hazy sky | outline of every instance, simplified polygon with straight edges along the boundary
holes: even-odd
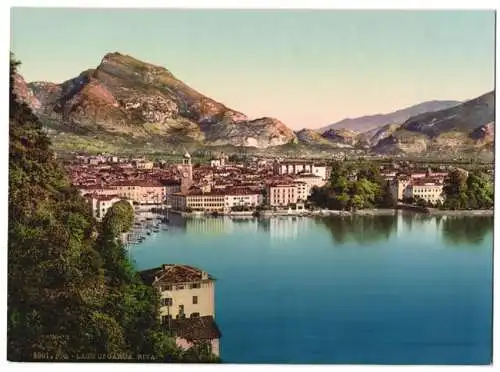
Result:
[[[21,72],[28,81],[41,80],[60,82],[77,75],[83,70],[97,66],[105,53],[117,51],[168,68],[174,75],[202,93],[252,117],[274,116],[294,129],[320,127],[344,118],[388,112],[428,100],[439,99],[465,100],[486,93],[494,88],[494,53],[495,15],[493,11],[347,11],[343,10],[313,11],[170,10],[60,9],[14,8],[12,12],[11,49],[22,62]]]

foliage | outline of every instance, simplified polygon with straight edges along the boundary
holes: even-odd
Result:
[[[363,163],[357,166],[340,162],[333,162],[330,180],[326,186],[313,188],[309,201],[318,207],[339,210],[352,210],[379,207],[384,207],[389,208],[393,206],[394,202],[391,195],[389,186],[385,180],[381,177],[377,164]]]
[[[451,209],[455,210],[466,209],[489,209],[493,207],[494,203],[494,193],[493,184],[486,174],[479,171],[472,171],[468,176],[462,172],[456,170],[451,172],[449,181],[442,190],[446,197],[442,207],[444,209]]]
[[[128,203],[120,202],[111,208],[100,225],[93,219],[90,207],[75,189],[71,187],[66,175],[56,161],[40,122],[27,105],[19,101],[13,89],[13,78],[19,64],[11,56],[9,129],[8,282],[7,358],[12,361],[27,361],[36,359],[38,352],[62,360],[76,360],[78,355],[118,354],[136,359],[138,355],[151,355],[155,360],[184,361],[183,351],[176,347],[174,340],[161,332],[157,312],[159,298],[154,289],[142,283],[130,262],[118,237],[120,233],[130,228],[133,217]],[[213,357],[199,354],[199,361],[212,361]]]
[[[125,200],[121,200],[112,205],[107,212],[103,220],[103,226],[104,226],[110,229],[109,233],[116,235],[127,232],[132,228],[134,221],[134,209],[130,203]]]

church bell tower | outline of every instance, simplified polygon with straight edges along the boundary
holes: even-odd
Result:
[[[187,151],[184,155],[182,164],[177,167],[179,168],[181,175],[181,192],[183,193],[187,193],[187,192],[192,185],[193,184],[192,175],[192,169],[191,156]]]

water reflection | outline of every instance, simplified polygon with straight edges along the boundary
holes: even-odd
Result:
[[[352,242],[365,245],[386,241],[396,234],[395,238],[403,237],[408,234],[422,236],[437,233],[448,245],[467,244],[475,245],[482,242],[493,229],[493,218],[484,216],[467,216],[463,217],[443,216],[433,216],[421,214],[401,213],[395,215],[363,216],[334,216],[323,218],[294,217],[288,216],[265,218],[241,217],[206,217],[184,218],[172,215],[168,233],[184,233],[208,237],[229,234],[264,234],[269,235],[270,239],[279,241],[296,239],[300,236],[306,235],[316,226],[327,230],[336,245]]]
[[[325,226],[330,233],[333,240],[336,244],[343,244],[349,242],[356,242],[360,244],[368,244],[386,240],[396,231],[397,223],[397,216],[393,215],[387,215],[383,216],[354,216],[340,217],[338,216],[318,219],[317,221]]]
[[[481,242],[483,242],[486,236],[493,231],[494,224],[493,223],[493,217],[479,216],[472,217],[454,216],[446,216],[441,220],[442,228],[442,234],[444,241],[450,245],[456,246],[465,244],[469,246],[479,246]]]
[[[309,218],[290,216],[281,216],[283,217],[272,218],[268,220],[269,232],[271,240],[294,240],[298,238],[300,231],[304,232],[308,231],[313,223],[313,220]]]
[[[258,222],[256,219],[249,217],[239,217],[235,218],[231,217],[216,217],[208,216],[183,218],[178,215],[175,219],[171,219],[170,226],[176,230],[181,230],[189,234],[198,235],[202,235],[207,237],[239,232],[244,233],[257,232],[258,226]]]

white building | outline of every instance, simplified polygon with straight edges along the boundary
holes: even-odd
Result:
[[[164,327],[175,334],[177,345],[186,348],[190,347],[194,341],[205,341],[210,343],[214,354],[219,356],[219,343],[220,333],[215,322],[215,279],[205,271],[187,265],[165,264],[160,267],[143,271],[139,274],[145,283],[153,286],[160,293],[160,301],[159,316]]]
[[[269,206],[274,207],[287,207],[291,204],[296,204],[298,200],[298,190],[296,185],[292,184],[273,184],[268,186],[267,191],[267,202]]]
[[[221,165],[221,160],[219,159],[215,159],[210,161],[210,166],[213,167],[220,167]]]
[[[316,165],[312,162],[306,161],[290,161],[286,162],[276,162],[273,167],[275,174],[280,175],[294,175],[303,173],[310,174],[321,177],[323,180],[327,180],[328,176],[328,171],[327,166],[320,165]]]
[[[321,177],[322,180],[327,180],[328,178],[327,171],[327,167],[325,166],[313,166],[312,173],[313,174],[316,176]]]
[[[296,176],[295,181],[300,182],[302,182],[306,184],[306,192],[308,197],[311,193],[313,188],[316,187],[323,187],[326,183],[325,179],[320,176],[319,176],[312,174],[301,174],[301,175]],[[307,198],[306,196],[306,198],[301,200],[306,200]]]
[[[438,202],[444,202],[443,189],[443,183],[435,180],[422,178],[420,179],[415,179],[406,189],[404,195],[405,198],[422,199],[426,201],[435,204]]]
[[[294,181],[293,185],[294,184],[296,186],[297,190],[297,197],[298,201],[306,201],[309,195],[310,188],[306,182],[300,181]]]
[[[229,210],[234,207],[238,206],[254,208],[262,204],[263,202],[263,198],[262,194],[254,191],[246,190],[228,190],[224,192],[224,201],[225,209]]]

